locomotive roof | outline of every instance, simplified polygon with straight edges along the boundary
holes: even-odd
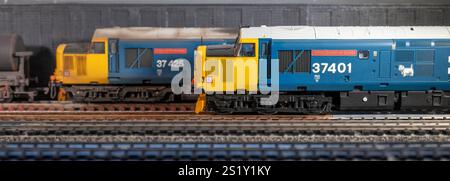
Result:
[[[128,27],[124,28],[120,27],[115,27],[111,28],[102,28],[96,29],[94,33],[93,38],[108,38],[131,39],[194,39],[201,39],[199,38],[208,39],[235,39],[238,33],[238,29],[230,28],[172,28],[150,27]]]
[[[364,26],[342,26],[338,27],[324,26],[274,26],[270,27],[264,26],[259,27],[250,27],[241,29],[241,38],[261,38],[284,39],[445,39],[450,38],[450,27],[446,26]]]

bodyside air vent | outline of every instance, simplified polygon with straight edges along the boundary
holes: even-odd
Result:
[[[80,76],[85,76],[87,75],[86,68],[86,57],[84,56],[76,56],[77,66],[77,75]]]

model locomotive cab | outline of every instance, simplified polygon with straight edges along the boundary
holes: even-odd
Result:
[[[57,61],[56,66],[54,77],[57,82],[68,84],[104,84],[108,83],[108,46],[106,38],[97,38],[93,39],[91,43],[78,43],[62,44],[57,47],[56,56]]]
[[[254,53],[258,51],[258,39],[237,39],[237,43],[232,46],[213,45],[209,46],[201,46],[198,48],[196,60],[198,60],[195,65],[202,65],[201,69],[204,69],[203,78],[203,84],[199,84],[196,86],[202,86],[206,92],[223,92],[250,91],[257,91],[258,77],[258,56]]]
[[[250,112],[273,113],[281,112],[296,113],[327,113],[333,110],[436,110],[448,111],[450,107],[450,85],[449,81],[450,69],[450,27],[316,27],[306,26],[266,27],[256,27],[242,28],[232,55],[224,56],[217,56],[214,52],[216,45],[198,48],[198,61],[202,61],[201,74],[203,82],[196,84],[203,89],[205,93],[199,97],[196,112],[207,110],[222,113],[237,113]],[[279,97],[276,104],[268,106],[260,104],[260,99],[265,96],[260,93],[261,87],[275,82],[279,82]],[[239,94],[238,80],[245,80],[245,94]],[[235,70],[232,77],[224,72],[231,68]],[[275,71],[278,75],[278,80],[270,79]],[[235,63],[245,58],[244,64]],[[275,69],[270,65],[279,65]],[[265,67],[269,71],[260,71]],[[254,46],[254,52],[249,51]],[[262,78],[268,78],[264,82]]]
[[[51,82],[54,86],[51,87],[51,91],[50,93],[52,97],[57,97],[60,101],[67,100],[66,94],[67,93],[63,85],[103,85],[108,83],[108,49],[107,38],[95,38],[89,43],[76,43],[62,44],[57,47],[56,54],[56,66],[54,74],[51,78]],[[60,87],[59,91],[57,93],[55,87],[56,85]]]

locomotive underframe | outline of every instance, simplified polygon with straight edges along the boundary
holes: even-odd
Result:
[[[81,85],[74,86],[66,86],[62,87],[66,95],[66,98],[75,102],[167,102],[174,101],[175,98],[171,91],[170,87],[164,86],[103,86]]]
[[[403,91],[398,92],[394,91],[360,91],[338,92],[304,92],[298,93],[286,92],[280,93],[278,103],[271,106],[263,106],[259,103],[262,97],[268,97],[258,94],[242,94],[244,95],[217,94],[207,95],[207,110],[216,112],[220,114],[245,113],[254,113],[256,112],[264,114],[286,113],[307,114],[325,114],[334,111],[390,111],[433,112],[437,111],[442,112],[446,112],[450,111],[450,91],[429,90],[431,91]]]
[[[252,113],[257,112],[261,114],[290,113],[313,114],[322,114],[330,112],[332,107],[332,98],[325,95],[325,94],[320,93],[316,94],[305,94],[301,95],[285,94],[280,95],[279,99],[277,104],[269,106],[264,106],[260,104],[261,98],[268,96],[255,94],[255,95],[248,94],[238,95],[231,95],[221,94],[207,95],[207,110],[211,111],[215,111],[221,114],[244,113]]]

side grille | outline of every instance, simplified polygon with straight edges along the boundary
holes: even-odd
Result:
[[[79,76],[83,76],[87,75],[86,70],[86,57],[84,56],[76,56],[77,66],[77,75]]]
[[[417,63],[421,63],[425,62],[434,63],[434,56],[435,58],[434,52],[435,54],[434,50],[417,50],[416,53],[416,61]]]
[[[279,66],[279,72],[283,72],[287,70],[287,72],[300,72],[309,73],[310,71],[311,55],[311,51],[309,50],[293,50],[295,51],[289,50],[280,50],[279,52],[278,50]],[[291,65],[292,61],[295,61],[295,66],[288,67]]]
[[[64,61],[64,65],[63,67],[64,71],[68,71],[73,70],[73,57],[71,56],[64,56],[64,60],[62,61]]]
[[[434,64],[417,64],[415,70],[415,71],[416,76],[420,76],[431,77],[434,75],[433,67],[434,69]]]
[[[395,60],[398,62],[405,62],[412,63],[414,60],[414,51],[406,50],[398,50],[397,52],[396,50],[395,56]]]
[[[415,71],[417,76],[431,77],[434,76],[434,69],[435,63],[434,65],[435,58],[435,54],[434,50],[417,50],[416,53],[416,69]]]
[[[280,50],[279,52],[278,50],[279,66],[279,72],[284,72],[284,71],[289,65],[293,60],[293,52],[288,50]]]
[[[311,65],[311,51],[309,50],[304,50],[301,55],[301,56],[298,61],[297,59],[296,65],[296,69],[295,72],[302,72],[309,73],[310,71]],[[296,52],[296,56],[297,55],[302,52],[297,50]]]

